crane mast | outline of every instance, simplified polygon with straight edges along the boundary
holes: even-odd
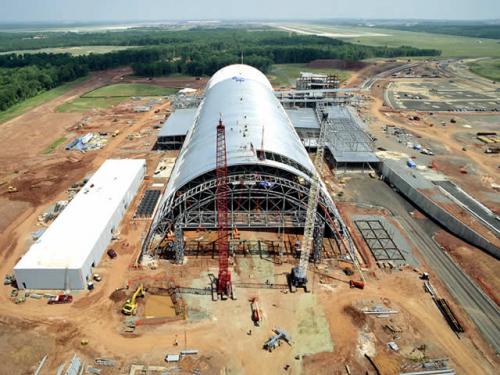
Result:
[[[316,172],[312,177],[308,200],[303,240],[301,244],[300,253],[300,258],[298,266],[294,267],[291,272],[289,282],[291,289],[302,287],[307,291],[307,270],[310,256],[313,244],[315,221],[316,216],[320,190],[320,181],[319,172],[322,168],[325,149],[326,135],[326,130],[328,119],[327,114],[320,109],[319,112],[321,114],[320,123],[320,132],[317,144],[317,149],[314,160],[314,167]]]
[[[320,119],[320,133],[318,138],[317,149],[314,160],[314,167],[316,172],[312,178],[309,194],[303,240],[301,244],[300,253],[300,258],[298,266],[294,267],[289,275],[289,284],[292,292],[298,287],[302,287],[307,293],[307,271],[311,252],[313,245],[315,221],[319,199],[321,186],[320,181],[320,172],[322,169],[324,157],[326,140],[327,128],[329,124],[328,115],[323,109],[323,106],[319,106],[317,112]],[[356,258],[353,242],[348,236],[342,235],[335,229],[337,235],[353,262],[362,280],[356,284],[364,287],[365,279]],[[327,220],[331,222],[332,228],[336,228],[334,221],[330,216],[326,207],[323,207],[325,214]]]
[[[233,293],[231,279],[231,274],[229,270],[229,237],[228,203],[229,195],[227,161],[225,127],[221,118],[216,129],[217,133],[216,142],[216,204],[218,232],[217,240],[217,244],[219,259],[219,266],[218,277],[216,283],[216,290],[218,295],[223,299],[229,297],[233,298]]]

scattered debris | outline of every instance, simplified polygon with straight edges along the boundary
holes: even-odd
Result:
[[[263,347],[265,349],[271,352],[279,346],[281,345],[281,341],[286,341],[290,346],[292,341],[291,335],[290,337],[287,332],[280,328],[276,328],[272,330],[276,333],[276,334],[268,339],[265,343]]]
[[[184,357],[192,355],[197,355],[199,351],[195,349],[192,349],[188,350],[183,350],[178,354],[167,354],[165,358],[165,361],[168,362],[178,362],[184,358]]]
[[[372,359],[369,355],[365,353],[364,355],[373,367],[375,370],[377,375],[381,375],[381,373],[376,365]]]
[[[393,341],[387,343],[387,346],[394,351],[397,352],[399,351],[399,346]]]
[[[400,375],[454,375],[457,373],[452,369],[442,369],[440,370],[427,370],[414,372],[410,372],[400,373]]]
[[[68,151],[73,150],[77,150],[83,152],[96,149],[100,149],[106,145],[107,141],[106,136],[104,136],[99,133],[89,133],[78,137],[68,144],[66,145],[65,149]]]
[[[363,313],[369,315],[375,315],[378,317],[384,317],[391,314],[398,314],[399,312],[400,311],[388,309],[382,306],[378,305],[369,309],[363,310]]]
[[[463,333],[464,329],[460,322],[458,320],[456,316],[453,312],[451,308],[448,304],[446,300],[442,298],[438,298],[434,297],[433,299],[446,320],[454,332],[459,333]]]
[[[46,230],[46,228],[43,228],[41,229],[31,233],[33,241],[37,241],[43,234]]]
[[[111,359],[103,358],[96,358],[95,361],[96,364],[101,366],[108,367],[114,367],[115,365],[115,361]]]
[[[66,371],[64,373],[65,364],[63,363],[58,369],[57,374],[61,374],[63,373],[66,375],[79,375],[83,366],[82,362],[80,358],[74,354]]]
[[[26,291],[19,291],[19,293],[17,295],[15,302],[17,304],[24,303],[26,300]]]
[[[34,375],[38,375],[44,366],[48,356],[46,355],[45,355],[40,362],[38,367],[37,368],[34,373]]]
[[[257,297],[254,298],[250,300],[251,304],[252,316],[252,321],[254,322],[255,326],[260,326],[260,325],[262,321],[262,314],[260,310],[258,302]]]

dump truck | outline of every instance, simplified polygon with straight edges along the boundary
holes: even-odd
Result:
[[[70,295],[61,294],[53,297],[50,297],[48,300],[48,304],[62,304],[71,303],[73,299],[74,298]]]
[[[137,310],[137,298],[142,297],[144,297],[145,294],[143,284],[140,284],[140,285],[134,293],[131,298],[127,299],[122,309],[122,313],[126,315],[135,315]]]

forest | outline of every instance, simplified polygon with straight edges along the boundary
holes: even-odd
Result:
[[[150,33],[134,31],[75,34],[68,32],[66,43],[88,44],[92,42],[110,44],[127,43],[146,46],[101,54],[93,54],[82,56],[73,56],[69,54],[12,54],[0,55],[0,111],[44,91],[86,75],[91,71],[103,70],[121,66],[132,66],[135,75],[146,76],[157,76],[175,74],[191,75],[195,76],[210,75],[226,65],[239,62],[243,54],[245,63],[267,72],[272,64],[291,63],[305,63],[318,59],[333,59],[360,60],[373,57],[439,56],[440,51],[402,46],[397,48],[362,46],[324,37],[292,34],[279,31],[251,31],[244,29],[195,29],[186,31],[154,31]],[[4,38],[0,32],[0,46],[5,45]],[[43,46],[58,46],[38,38],[44,42]],[[58,41],[61,33],[56,33]]]
[[[439,22],[424,22],[407,25],[398,25],[382,26],[385,28],[407,31],[432,33],[479,38],[496,39],[500,39],[500,25],[496,24],[472,24],[467,22],[459,23]]]

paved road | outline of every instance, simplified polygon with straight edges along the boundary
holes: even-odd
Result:
[[[378,79],[385,78],[391,76],[394,74],[409,68],[412,68],[420,64],[422,62],[414,62],[416,63],[411,63],[400,66],[383,71],[368,79],[364,81],[362,85],[361,84],[361,89],[370,89],[373,85]]]
[[[490,230],[494,231],[497,236],[500,235],[500,222],[494,214],[479,202],[472,197],[466,193],[451,181],[434,181],[434,183],[442,188],[451,195],[470,211],[473,215],[480,219]]]
[[[447,287],[449,291],[468,314],[473,321],[477,326],[484,337],[492,346],[498,354],[500,351],[500,311],[495,303],[487,296],[477,286],[434,241],[420,225],[412,219],[404,216],[398,216],[399,221],[426,260],[429,265]]]

